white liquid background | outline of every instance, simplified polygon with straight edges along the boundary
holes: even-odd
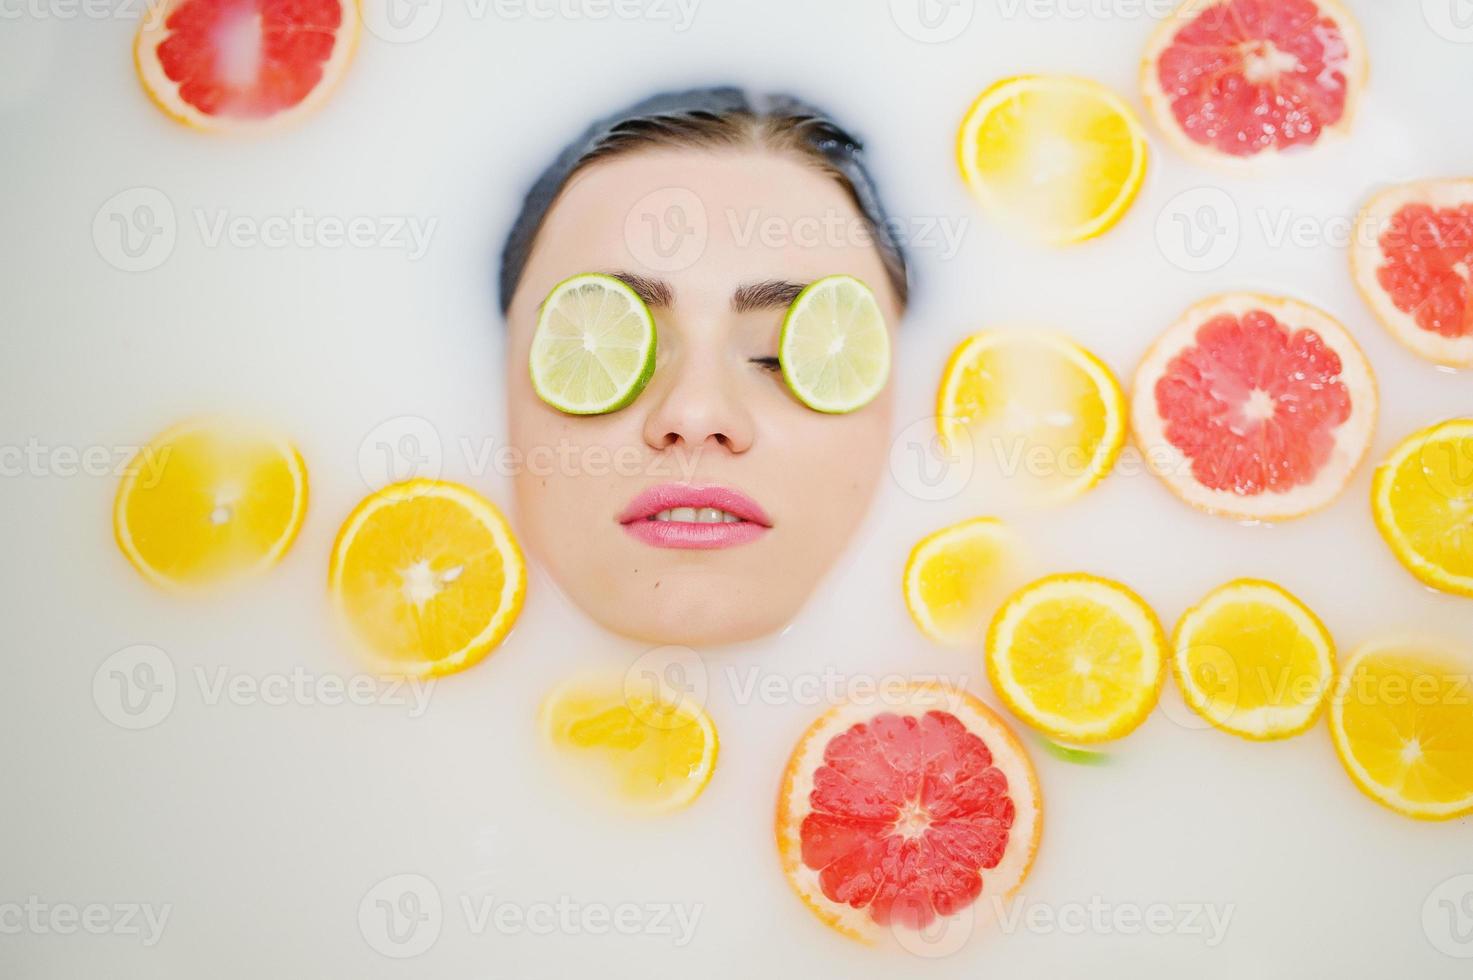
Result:
[[[894,214],[968,221],[958,255],[916,249],[916,299],[897,354],[898,426],[927,416],[944,355],[974,328],[1017,320],[1056,326],[1088,345],[1126,382],[1149,342],[1188,304],[1216,290],[1243,288],[1297,295],[1338,315],[1365,349],[1379,376],[1382,409],[1373,458],[1424,423],[1473,411],[1473,377],[1438,371],[1397,347],[1356,297],[1340,247],[1273,245],[1257,215],[1345,219],[1382,183],[1473,170],[1473,45],[1439,37],[1416,2],[1352,2],[1370,43],[1371,81],[1352,140],[1255,178],[1229,178],[1188,165],[1152,132],[1151,170],[1139,201],[1104,239],[1063,252],[1021,245],[985,222],[953,173],[954,126],[980,89],[1010,73],[1058,70],[1098,77],[1137,105],[1138,56],[1154,23],[1132,4],[1059,4],[1042,10],[1115,10],[1112,16],[1006,16],[1015,5],[982,1],[954,41],[921,44],[900,31],[885,2],[702,1],[687,31],[663,21],[508,18],[445,0],[439,27],[417,43],[390,44],[368,33],[338,95],[307,125],[260,140],[206,138],[167,121],[140,93],[130,60],[134,20],[21,16],[1,27],[0,445],[131,446],[180,418],[216,410],[274,423],[297,439],[311,470],[311,505],[299,542],[270,577],[216,599],[185,603],[153,590],[129,569],[110,538],[114,478],[33,474],[0,480],[4,544],[0,901],[173,903],[162,941],[148,949],[132,936],[0,935],[0,974],[9,977],[250,977],[891,976],[1204,977],[1463,977],[1468,963],[1441,953],[1423,926],[1423,903],[1440,881],[1473,870],[1469,820],[1420,824],[1375,806],[1349,783],[1323,725],[1287,743],[1258,745],[1173,723],[1185,711],[1168,681],[1161,710],[1096,768],[1033,752],[1047,805],[1042,848],[1025,892],[1030,902],[1233,906],[1226,938],[1049,930],[986,935],[945,960],[866,950],[829,932],[789,892],[771,840],[774,797],[790,748],[823,704],[737,702],[748,677],[944,673],[990,700],[979,654],[933,648],[909,624],[896,583],[916,536],[987,508],[961,499],[925,504],[886,478],[878,504],[840,568],[784,635],[706,657],[722,755],[712,784],[693,809],[661,820],[631,820],[594,805],[551,773],[534,730],[541,695],[574,670],[622,668],[642,651],[589,625],[533,567],[526,609],[513,635],[487,662],[437,685],[422,718],[399,706],[205,705],[194,672],[351,674],[356,664],[330,627],[323,583],[332,535],[364,489],[358,447],[379,422],[408,414],[430,420],[445,441],[445,473],[507,503],[505,482],[471,470],[456,444],[504,432],[495,260],[516,202],[537,169],[590,117],[656,89],[726,80],[802,94],[830,108],[868,141],[876,175]],[[1034,571],[1096,571],[1131,584],[1168,624],[1212,586],[1244,574],[1277,580],[1312,605],[1344,649],[1411,628],[1473,647],[1473,602],[1426,591],[1394,562],[1369,520],[1369,464],[1330,511],[1288,526],[1249,528],[1194,513],[1148,475],[1115,475],[1074,506],[1020,524]],[[194,210],[260,217],[300,209],[315,215],[410,215],[439,222],[422,260],[388,249],[204,246]],[[678,948],[670,935],[471,933],[459,897],[514,903],[672,903],[702,907],[693,940]],[[178,701],[161,725],[125,732],[104,719],[90,696],[94,671],[113,651],[141,642],[167,651],[179,673]],[[358,903],[375,883],[399,872],[426,875],[445,901],[439,938],[420,958],[402,962],[375,953],[358,930]],[[1182,271],[1156,245],[1157,218],[1178,193],[1202,186],[1226,188],[1244,219],[1237,254],[1213,272]],[[90,232],[102,203],[134,186],[161,189],[178,215],[178,243],[158,269],[128,274],[103,261]]]

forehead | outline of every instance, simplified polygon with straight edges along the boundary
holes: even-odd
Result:
[[[760,148],[682,148],[638,151],[594,164],[571,180],[547,216],[524,277],[523,288],[537,299],[566,275],[595,270],[622,270],[667,280],[675,288],[677,305],[696,298],[727,300],[735,285],[769,279],[802,281],[842,272],[860,277],[884,297],[893,296],[869,230],[846,189],[831,176],[793,154]]]

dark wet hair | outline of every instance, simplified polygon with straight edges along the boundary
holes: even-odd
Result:
[[[822,111],[787,94],[752,95],[737,87],[708,87],[655,95],[594,122],[541,173],[526,196],[502,251],[499,283],[501,312],[508,310],[540,229],[555,200],[572,177],[594,162],[646,148],[670,147],[761,146],[795,152],[834,178],[849,194],[866,224],[892,285],[904,306],[909,294],[906,259],[863,160],[863,145]]]

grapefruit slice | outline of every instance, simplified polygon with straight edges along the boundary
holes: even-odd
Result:
[[[861,942],[876,943],[890,937],[904,948],[930,950],[965,941],[994,906],[979,897],[1006,898],[1021,884],[1031,865],[1041,833],[1042,802],[1033,765],[1013,733],[995,713],[969,693],[935,683],[885,688],[875,699],[838,705],[815,721],[799,742],[786,769],[777,809],[776,836],[783,869],[800,898],[828,925]]]
[[[306,114],[324,102],[347,69],[357,43],[360,20],[357,0],[162,0],[142,22],[135,43],[135,67],[150,98],[168,115],[190,126],[210,131],[239,131],[278,126]]]
[[[1368,450],[1377,414],[1377,392],[1371,369],[1359,347],[1336,320],[1312,306],[1290,299],[1243,293],[1214,295],[1190,308],[1156,342],[1137,369],[1132,397],[1132,425],[1146,463],[1180,498],[1207,512],[1247,520],[1277,520],[1300,516],[1329,505],[1342,490]]]
[[[1170,141],[1188,156],[1206,162],[1244,162],[1317,145],[1327,136],[1344,134],[1351,126],[1355,105],[1368,73],[1365,48],[1357,22],[1336,0],[1188,0],[1158,27],[1148,44],[1142,63],[1142,86],[1146,105]]]
[[[1473,367],[1473,177],[1421,181],[1396,186],[1376,194],[1360,212],[1350,253],[1353,276],[1364,299],[1392,336],[1418,355],[1441,364],[1457,367]]]

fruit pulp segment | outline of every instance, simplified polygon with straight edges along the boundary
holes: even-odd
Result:
[[[357,630],[374,648],[391,657],[436,661],[463,650],[484,630],[498,611],[507,575],[498,543],[491,531],[462,506],[451,499],[419,496],[389,503],[374,512],[358,530],[342,566],[341,596]]]
[[[1166,438],[1191,461],[1193,477],[1207,488],[1248,496],[1269,492],[1285,492],[1310,482],[1329,461],[1336,447],[1336,430],[1350,418],[1352,406],[1349,390],[1341,379],[1342,360],[1312,329],[1291,330],[1265,311],[1251,311],[1240,318],[1227,313],[1214,316],[1198,329],[1194,343],[1173,357],[1154,389],[1157,409],[1165,423]]]
[[[323,68],[332,55],[342,21],[340,0],[185,0],[171,12],[165,25],[170,35],[158,46],[157,56],[165,75],[179,86],[179,98],[205,114],[245,118],[262,118],[293,107],[303,101],[322,80]]]
[[[1473,204],[1436,209],[1424,203],[1403,205],[1392,217],[1387,229],[1377,238],[1383,260],[1375,276],[1399,311],[1410,315],[1421,329],[1449,338],[1473,337]]]
[[[1441,664],[1414,653],[1391,653],[1369,656],[1355,665],[1345,688],[1336,694],[1343,699],[1343,727],[1354,757],[1374,781],[1412,804],[1440,803],[1473,795],[1473,704],[1468,672],[1451,663]]]
[[[1213,714],[1218,717],[1259,709],[1294,705],[1319,694],[1320,656],[1310,637],[1306,636],[1297,621],[1285,612],[1261,602],[1227,603],[1206,616],[1192,631],[1187,657],[1187,668]]]
[[[1315,144],[1326,127],[1336,125],[1345,113],[1349,91],[1349,47],[1343,28],[1312,0],[1225,0],[1207,7],[1181,28],[1157,60],[1157,82],[1170,101],[1174,118],[1191,140],[1232,156],[1248,156],[1265,150]]]
[[[1009,657],[1012,677],[1041,712],[1069,717],[1072,723],[1083,727],[1110,722],[1139,701],[1140,678],[1147,653],[1134,629],[1110,608],[1085,599],[1059,598],[1039,601],[1015,627]]]
[[[291,525],[299,502],[299,480],[290,460],[273,444],[212,430],[184,434],[161,446],[150,446],[142,452],[153,457],[136,461],[137,477],[127,498],[123,518],[134,548],[151,567],[169,579],[182,582],[205,582],[252,566],[271,552]]]
[[[1412,550],[1432,564],[1452,575],[1463,578],[1473,578],[1473,436],[1430,443],[1419,452],[1410,453],[1395,469],[1389,491],[1390,508],[1401,535]]]
[[[1016,810],[1004,774],[994,766],[989,747],[951,713],[934,709],[920,716],[883,713],[832,738],[825,748],[823,762],[815,771],[810,811],[800,829],[803,863],[818,872],[821,889],[830,900],[866,910],[876,923],[923,928],[939,916],[951,915],[975,901],[984,889],[982,871],[996,867],[1005,853]]]
[[[559,740],[565,747],[602,753],[616,759],[617,789],[630,800],[660,799],[670,794],[671,787],[681,787],[700,772],[707,750],[705,731],[692,716],[676,707],[634,697],[628,702],[592,696],[570,697],[559,703],[553,726]]]
[[[1001,195],[996,203],[1020,219],[1054,228],[1076,228],[1107,212],[1130,180],[1135,161],[1137,137],[1129,122],[1110,102],[1084,97],[1072,89],[1024,88],[990,111],[976,134],[976,174]]]

